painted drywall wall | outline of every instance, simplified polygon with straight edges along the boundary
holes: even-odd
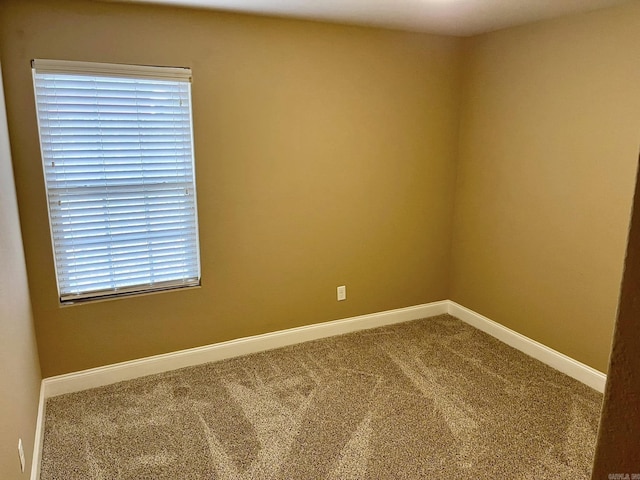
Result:
[[[608,376],[592,474],[592,480],[608,479],[614,474],[629,475],[640,474],[640,444],[637,440],[640,436],[640,363],[638,359],[640,347],[640,172],[639,170],[636,189],[622,285]]]
[[[43,375],[48,376],[270,331],[440,300],[447,298],[460,78],[460,40],[437,36],[182,9],[82,1],[4,1],[0,51],[6,71],[7,106],[30,287]],[[58,304],[35,115],[30,60],[36,58],[183,66],[193,68],[193,108],[203,285],[199,288],[61,308]],[[336,302],[336,286],[347,286],[347,301]]]
[[[1,75],[0,76],[0,266],[0,350],[0,452],[0,478],[9,480],[28,477],[32,458],[41,378],[29,297],[25,264],[14,184]],[[27,463],[25,473],[21,473],[17,447],[19,438],[22,438]]]
[[[515,28],[468,39],[465,48],[465,73],[461,117],[461,128],[452,255],[451,298],[529,337],[600,370],[606,372],[616,312],[640,140],[640,2],[632,2],[624,6]]]

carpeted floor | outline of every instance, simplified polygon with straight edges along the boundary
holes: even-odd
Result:
[[[41,480],[101,479],[443,479],[587,479],[590,472],[602,395],[447,315],[355,333],[194,367],[49,399],[47,405]]]

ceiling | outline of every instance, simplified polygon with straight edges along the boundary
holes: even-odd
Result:
[[[132,3],[151,3],[252,13],[331,21],[343,23],[370,25],[459,36],[468,36],[568,14],[593,10],[627,2],[631,0],[114,0]]]

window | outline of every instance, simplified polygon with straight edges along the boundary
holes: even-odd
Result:
[[[181,68],[134,66],[45,60],[34,60],[32,64],[40,139],[59,297],[63,303],[181,287],[200,285],[200,271],[191,112],[191,70]]]

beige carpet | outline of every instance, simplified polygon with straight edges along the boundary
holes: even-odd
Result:
[[[589,476],[602,395],[447,315],[446,315],[312,342],[263,353],[185,369],[49,399],[47,405],[41,479],[419,479],[581,479]]]

